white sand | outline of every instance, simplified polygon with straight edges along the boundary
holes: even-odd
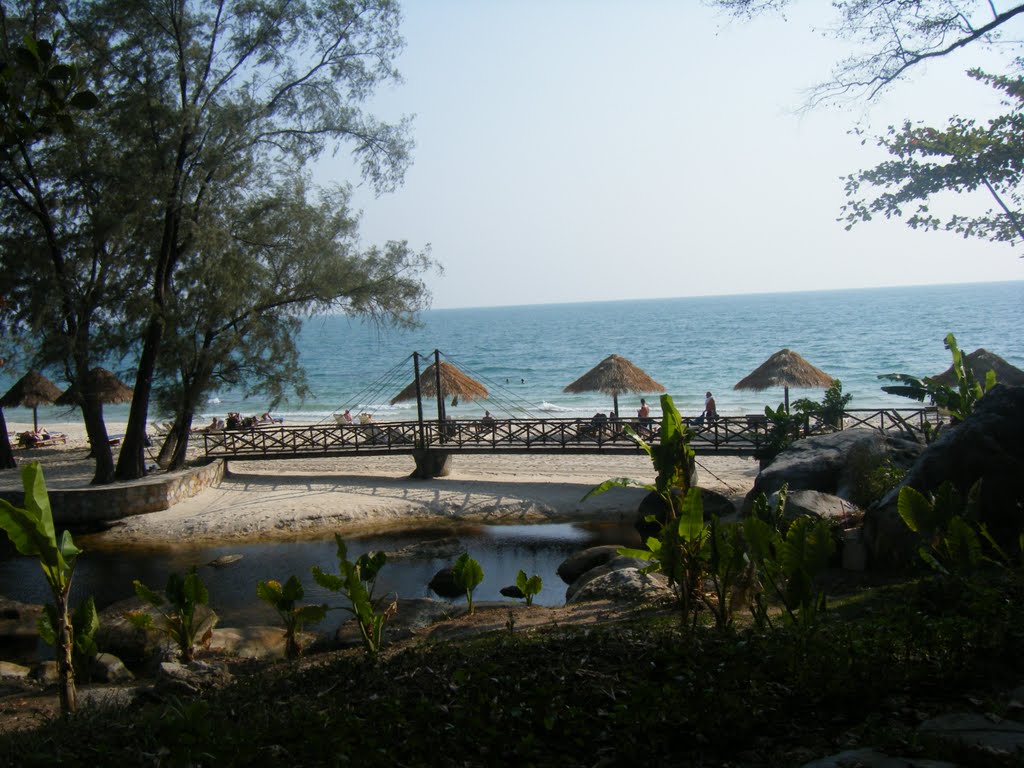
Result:
[[[97,538],[110,545],[169,543],[186,539],[190,543],[246,539],[257,540],[317,535],[327,531],[349,532],[452,522],[568,522],[633,520],[645,489],[619,487],[585,501],[580,500],[592,487],[612,477],[627,477],[645,483],[653,482],[653,471],[648,457],[558,454],[536,455],[454,455],[450,477],[422,481],[408,477],[414,466],[411,456],[316,458],[275,461],[231,462],[225,481],[170,509],[125,519]],[[40,460],[48,488],[87,487],[94,469],[82,424],[46,424],[50,430],[67,433],[68,445],[27,451],[15,449],[19,461]],[[698,457],[700,485],[739,500],[751,488],[758,469],[754,459],[712,456]],[[21,487],[19,470],[0,470],[0,488]],[[11,434],[31,428],[31,423],[8,421]],[[108,424],[108,434],[123,433],[124,424]]]

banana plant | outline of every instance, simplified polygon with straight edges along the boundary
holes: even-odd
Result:
[[[955,388],[941,383],[930,377],[919,378],[908,374],[895,373],[879,375],[881,379],[899,382],[894,385],[883,386],[882,390],[888,393],[910,398],[922,402],[927,398],[937,406],[949,412],[952,419],[957,422],[966,419],[973,411],[978,401],[996,385],[996,375],[994,370],[988,370],[983,384],[977,381],[971,368],[959,348],[954,333],[948,333],[944,340],[945,347],[950,351],[952,358],[952,369],[957,382]]]
[[[373,596],[376,578],[386,562],[386,553],[380,552],[363,554],[353,562],[348,560],[346,544],[340,535],[335,534],[339,567],[339,574],[326,573],[316,565],[312,569],[314,579],[323,588],[346,595],[351,605],[342,608],[354,616],[359,626],[367,652],[375,656],[381,648],[384,625],[397,609],[397,602],[393,601],[381,610]]]
[[[133,582],[135,592],[138,597],[159,610],[160,616],[156,621],[150,613],[142,611],[129,614],[128,619],[134,625],[141,628],[154,628],[169,637],[178,647],[182,660],[187,663],[194,659],[196,648],[209,642],[218,619],[217,614],[208,608],[209,594],[196,570],[193,566],[184,577],[176,573],[170,573],[163,597],[137,580]]]
[[[68,716],[77,710],[77,697],[74,668],[74,629],[69,610],[69,596],[75,564],[81,551],[75,545],[70,532],[64,531],[58,543],[56,536],[52,515],[41,466],[37,461],[23,467],[24,509],[15,506],[0,498],[0,526],[6,533],[17,551],[23,555],[37,557],[53,597],[52,611],[47,613],[56,650],[59,685],[59,700],[62,715]]]
[[[966,574],[976,570],[983,560],[981,541],[971,522],[977,519],[977,509],[981,485],[980,479],[972,488],[965,500],[948,480],[941,484],[933,496],[928,497],[908,485],[901,488],[898,498],[897,507],[899,514],[909,529],[924,536],[927,546],[920,547],[919,552],[922,559],[935,570],[946,575],[953,573]]]
[[[302,650],[298,635],[305,623],[318,622],[324,618],[328,609],[328,605],[298,605],[304,594],[304,590],[298,578],[292,574],[283,586],[275,580],[257,582],[257,595],[277,611],[285,627],[285,653],[287,658],[297,658]]]

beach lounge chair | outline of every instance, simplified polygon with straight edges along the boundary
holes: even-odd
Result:
[[[18,434],[18,445],[23,448],[30,449],[66,444],[67,440],[66,435],[62,433],[52,433],[45,431],[38,432],[23,432]]]

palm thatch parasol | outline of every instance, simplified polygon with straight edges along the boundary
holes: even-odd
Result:
[[[436,384],[438,376],[435,372],[435,365],[439,365],[442,399],[448,396],[456,396],[465,400],[484,399],[488,397],[489,393],[486,387],[482,384],[464,373],[455,366],[444,361],[427,367],[419,376],[420,391],[423,395],[437,397]],[[392,405],[404,401],[417,400],[416,381],[414,380],[390,401]]]
[[[133,390],[123,383],[112,373],[106,369],[97,367],[90,371],[86,383],[86,388],[97,394],[101,402],[107,404],[117,404],[131,401],[133,394]],[[59,405],[80,405],[82,401],[80,382],[75,382],[54,402]]]
[[[60,389],[50,380],[37,371],[31,370],[16,382],[0,400],[0,407],[31,407],[33,411],[33,425],[34,431],[38,431],[38,406],[54,403],[61,395]]]
[[[618,395],[624,392],[645,393],[666,391],[665,387],[655,381],[642,370],[625,358],[612,354],[577,380],[565,387],[563,391],[568,393],[601,392],[612,395],[615,415],[619,415]]]
[[[785,395],[785,410],[789,412],[789,386],[805,388],[818,388],[831,386],[834,382],[833,378],[808,362],[798,354],[788,349],[783,349],[775,353],[751,373],[736,384],[733,389],[763,390],[780,386],[784,387]]]
[[[979,348],[973,352],[964,356],[964,364],[969,367],[977,381],[984,382],[988,370],[995,370],[997,383],[1016,386],[1024,385],[1024,371],[1010,364],[999,356],[983,348]],[[949,386],[955,386],[957,382],[952,365],[946,371],[934,377],[934,381]]]

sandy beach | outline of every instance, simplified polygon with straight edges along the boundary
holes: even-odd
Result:
[[[632,520],[646,491],[640,488],[616,488],[583,502],[582,497],[594,486],[610,478],[627,477],[646,484],[654,480],[647,456],[549,455],[454,455],[451,476],[432,480],[409,479],[414,464],[410,456],[312,458],[278,461],[232,461],[224,481],[167,510],[124,519],[103,533],[92,536],[92,545],[135,546],[181,542],[198,543],[307,537],[334,530],[347,535],[385,529],[472,522],[494,523],[613,521]],[[46,424],[49,430],[67,434],[66,445],[32,450],[14,449],[18,462],[40,460],[48,488],[87,487],[94,469],[81,423]],[[700,484],[739,501],[751,487],[758,471],[756,460],[736,457],[698,457]],[[0,470],[0,489],[21,488],[20,470]],[[8,420],[9,434],[31,429],[31,422]],[[125,424],[109,423],[109,434],[123,433]]]

